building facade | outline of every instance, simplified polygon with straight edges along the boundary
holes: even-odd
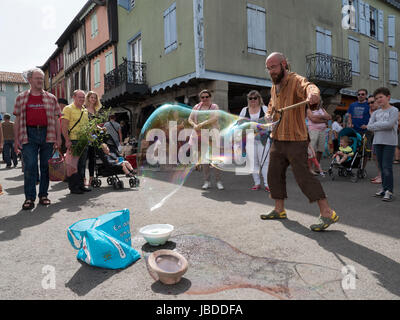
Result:
[[[25,79],[22,73],[4,72],[0,70],[0,113],[3,117],[5,113],[9,113],[13,117],[13,113],[15,101],[17,96],[22,92],[29,89],[29,83]]]
[[[116,0],[110,0],[108,1],[93,3],[85,18],[86,42],[86,54],[87,54],[90,66],[90,89],[102,97],[104,93],[104,75],[115,69],[117,56],[116,45],[118,41],[118,25],[117,2]]]
[[[54,94],[57,98],[61,98],[65,99],[67,98],[65,78],[64,69],[64,56],[62,48],[57,48],[50,58],[46,62],[41,68],[45,73],[45,90]]]
[[[351,102],[355,101],[357,89],[364,88],[371,92],[379,86],[386,86],[391,89],[393,102],[400,101],[398,53],[399,49],[399,22],[400,2],[393,0],[307,0],[307,5],[300,1],[256,0],[118,0],[114,1],[88,1],[77,17],[57,43],[63,46],[67,97],[71,96],[73,89],[91,89],[99,93],[105,106],[113,107],[123,117],[129,118],[135,136],[149,116],[159,105],[175,101],[193,105],[198,102],[198,92],[207,87],[213,92],[213,99],[222,109],[237,114],[246,103],[246,94],[253,89],[259,90],[267,102],[272,83],[265,69],[265,59],[271,52],[278,51],[286,55],[290,63],[291,70],[307,77],[320,87],[325,106],[329,112],[345,110]]]

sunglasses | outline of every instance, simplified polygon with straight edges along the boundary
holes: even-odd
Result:
[[[258,100],[258,97],[249,97],[248,100]]]
[[[369,102],[369,104],[374,104],[375,102],[376,101],[373,101]]]
[[[360,96],[365,96],[367,94],[363,93],[360,93],[356,95]]]
[[[202,96],[199,98],[203,99],[207,99],[211,97],[209,96]]]

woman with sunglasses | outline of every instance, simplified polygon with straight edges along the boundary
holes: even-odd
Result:
[[[211,96],[212,98],[211,92],[206,89],[199,92],[200,103],[194,106],[188,120],[189,124],[193,127],[195,133],[190,137],[189,144],[195,147],[198,154],[201,154],[200,145],[201,147],[201,129],[211,129],[218,128],[218,112],[198,112],[201,111],[206,111],[219,110],[218,105],[212,103]],[[203,190],[209,189],[211,184],[210,181],[210,167],[208,163],[205,163],[205,159],[198,159],[201,160],[201,167],[203,172],[204,178],[204,183],[202,187]],[[221,172],[215,168],[214,171],[217,187],[220,191],[224,189],[223,185],[221,181]],[[196,141],[195,136],[197,136],[197,145]],[[209,140],[209,137],[205,138]]]
[[[270,140],[268,139],[261,139],[264,137],[258,134],[254,138],[254,152],[251,159],[249,159],[253,171],[252,174],[254,182],[254,186],[250,189],[255,191],[261,189],[261,174],[264,181],[264,187],[265,191],[269,192],[269,188],[267,178],[268,172]],[[247,97],[248,105],[241,110],[240,117],[247,119],[253,122],[263,122],[264,117],[267,112],[267,108],[264,104],[263,100],[260,94],[256,89],[248,93]],[[246,145],[246,150],[248,150],[248,145]]]

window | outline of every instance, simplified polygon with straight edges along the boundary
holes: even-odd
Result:
[[[391,47],[395,47],[395,21],[396,17],[392,15],[389,15],[388,18],[388,45]]]
[[[176,49],[177,49],[177,32],[176,11],[176,3],[174,3],[174,4],[164,11],[164,34],[165,46],[164,44],[165,54],[166,54]]]
[[[113,55],[113,51],[111,50],[105,54],[105,72],[106,74],[110,72],[114,69]]]
[[[394,85],[397,85],[398,83],[398,59],[397,52],[395,51],[389,51],[389,74],[390,72],[389,78],[389,82]]]
[[[360,73],[360,69],[359,50],[359,40],[355,38],[349,38],[349,60],[353,61],[352,62],[352,74],[355,75],[359,75]]]
[[[84,90],[88,89],[86,87],[86,69],[84,65],[80,71],[80,79],[81,77],[80,85],[80,89]]]
[[[6,97],[4,96],[0,96],[0,112],[4,114],[5,113],[7,112]],[[0,84],[0,88],[1,86],[3,84]]]
[[[91,17],[91,38],[95,38],[98,34],[98,23],[97,14],[95,13],[93,13]]]
[[[370,20],[370,24],[369,26],[370,30],[369,32],[371,37],[376,38],[377,38],[377,24],[378,22],[377,11],[375,8],[371,7],[370,6],[370,10],[369,14],[370,16],[369,22]]]
[[[13,87],[15,88],[15,92],[17,93],[21,93],[23,90],[23,89],[21,84],[17,84]]]
[[[79,80],[79,72],[76,72],[74,75],[74,90],[76,90],[80,89]]]
[[[248,37],[248,52],[261,55],[266,55],[266,12],[264,8],[251,4],[247,4],[247,15]]]
[[[371,37],[381,42],[385,41],[384,40],[384,30],[383,11],[370,6],[369,4],[361,0],[342,0],[343,6],[348,4],[354,7],[355,13],[355,19],[352,30]]]
[[[143,73],[142,69],[140,65],[143,61],[142,54],[142,41],[141,36],[137,36],[133,41],[129,42],[129,52],[128,56],[131,61],[135,62],[133,70],[128,73],[128,80],[131,84],[133,82],[140,83],[141,83],[143,78]]]
[[[141,37],[139,37],[129,43],[130,49],[130,57],[132,61],[141,63],[142,61],[142,42]]]
[[[77,46],[77,35],[75,32],[74,35],[73,33],[69,39],[69,52],[71,53]]]
[[[94,63],[94,87],[97,88],[99,87],[101,83],[100,74],[100,60],[96,60]]]
[[[378,66],[379,60],[378,61],[379,56],[378,49],[377,47],[371,44],[369,46],[369,51],[370,71],[370,78],[376,80],[378,80],[379,76],[379,70]]]

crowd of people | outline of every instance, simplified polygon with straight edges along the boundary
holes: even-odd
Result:
[[[30,89],[18,95],[16,99],[13,113],[16,119],[11,122],[11,116],[6,113],[0,127],[0,148],[7,168],[18,166],[18,156],[21,160],[24,177],[24,188],[25,200],[22,206],[23,211],[34,209],[36,197],[41,205],[50,205],[52,201],[48,198],[49,180],[49,161],[57,150],[63,154],[72,153],[73,146],[78,144],[80,130],[88,124],[89,120],[99,116],[102,107],[97,93],[90,91],[86,93],[82,90],[76,90],[73,94],[73,102],[69,105],[66,99],[59,99],[44,90],[44,72],[37,67],[26,72]],[[79,154],[79,158],[75,172],[66,179],[71,194],[80,194],[91,191],[91,183],[94,177],[95,155],[95,148],[90,144],[83,147]],[[106,137],[115,145],[115,152],[118,156],[123,136],[121,126],[115,122],[115,115],[110,115],[109,121],[105,122],[102,129],[107,133]],[[89,180],[85,176],[87,162],[89,169]],[[126,166],[125,162],[117,160],[116,165]],[[117,135],[110,129],[117,130]],[[0,184],[0,194],[2,194],[2,188]]]
[[[398,109],[390,105],[390,92],[388,88],[379,88],[371,95],[364,89],[357,90],[357,102],[352,103],[344,117],[339,114],[329,114],[324,108],[318,87],[303,77],[291,71],[285,55],[275,52],[266,59],[266,67],[273,83],[270,102],[265,106],[261,94],[254,89],[247,94],[247,105],[241,111],[239,117],[257,123],[272,121],[280,113],[279,125],[266,137],[260,134],[255,137],[251,162],[253,182],[252,191],[263,189],[268,192],[275,203],[273,211],[261,215],[262,220],[287,218],[284,204],[286,197],[286,170],[290,165],[301,190],[311,202],[317,202],[320,212],[318,222],[310,227],[314,231],[321,231],[338,221],[339,217],[329,205],[321,183],[315,176],[325,174],[320,165],[323,154],[331,158],[340,166],[354,155],[348,137],[339,135],[344,128],[351,128],[366,139],[367,158],[372,157],[379,174],[371,179],[371,183],[380,184],[375,196],[387,201],[393,201],[393,164],[400,163],[399,114]],[[15,122],[11,121],[10,115],[6,114],[0,128],[0,145],[7,168],[17,167],[19,154],[23,162],[25,202],[21,208],[28,210],[33,209],[37,195],[42,206],[52,204],[48,197],[49,179],[48,161],[56,149],[67,154],[79,141],[79,130],[100,113],[102,108],[98,95],[94,92],[74,91],[71,104],[64,100],[58,100],[51,94],[43,90],[44,74],[40,69],[32,69],[26,74],[31,89],[22,93],[16,99],[14,110]],[[219,129],[218,112],[203,113],[199,111],[216,111],[220,109],[212,100],[212,92],[206,89],[199,93],[199,103],[193,107],[187,122],[193,130],[188,144],[201,143],[201,129]],[[117,122],[112,114],[103,127],[108,134],[108,140],[101,147],[111,164],[121,166],[126,175],[132,175],[133,167],[119,156],[124,138],[128,136],[126,124]],[[95,146],[88,145],[80,152],[76,172],[68,177],[68,188],[73,195],[91,191],[90,186],[94,178]],[[214,171],[217,189],[223,190],[222,172],[203,162],[201,166],[204,180],[202,190],[211,188],[211,172]],[[291,110],[282,112],[283,108],[304,101],[308,103]],[[89,172],[89,180],[85,177],[87,161]],[[35,189],[39,183],[39,192]],[[364,169],[367,161],[363,162]]]

